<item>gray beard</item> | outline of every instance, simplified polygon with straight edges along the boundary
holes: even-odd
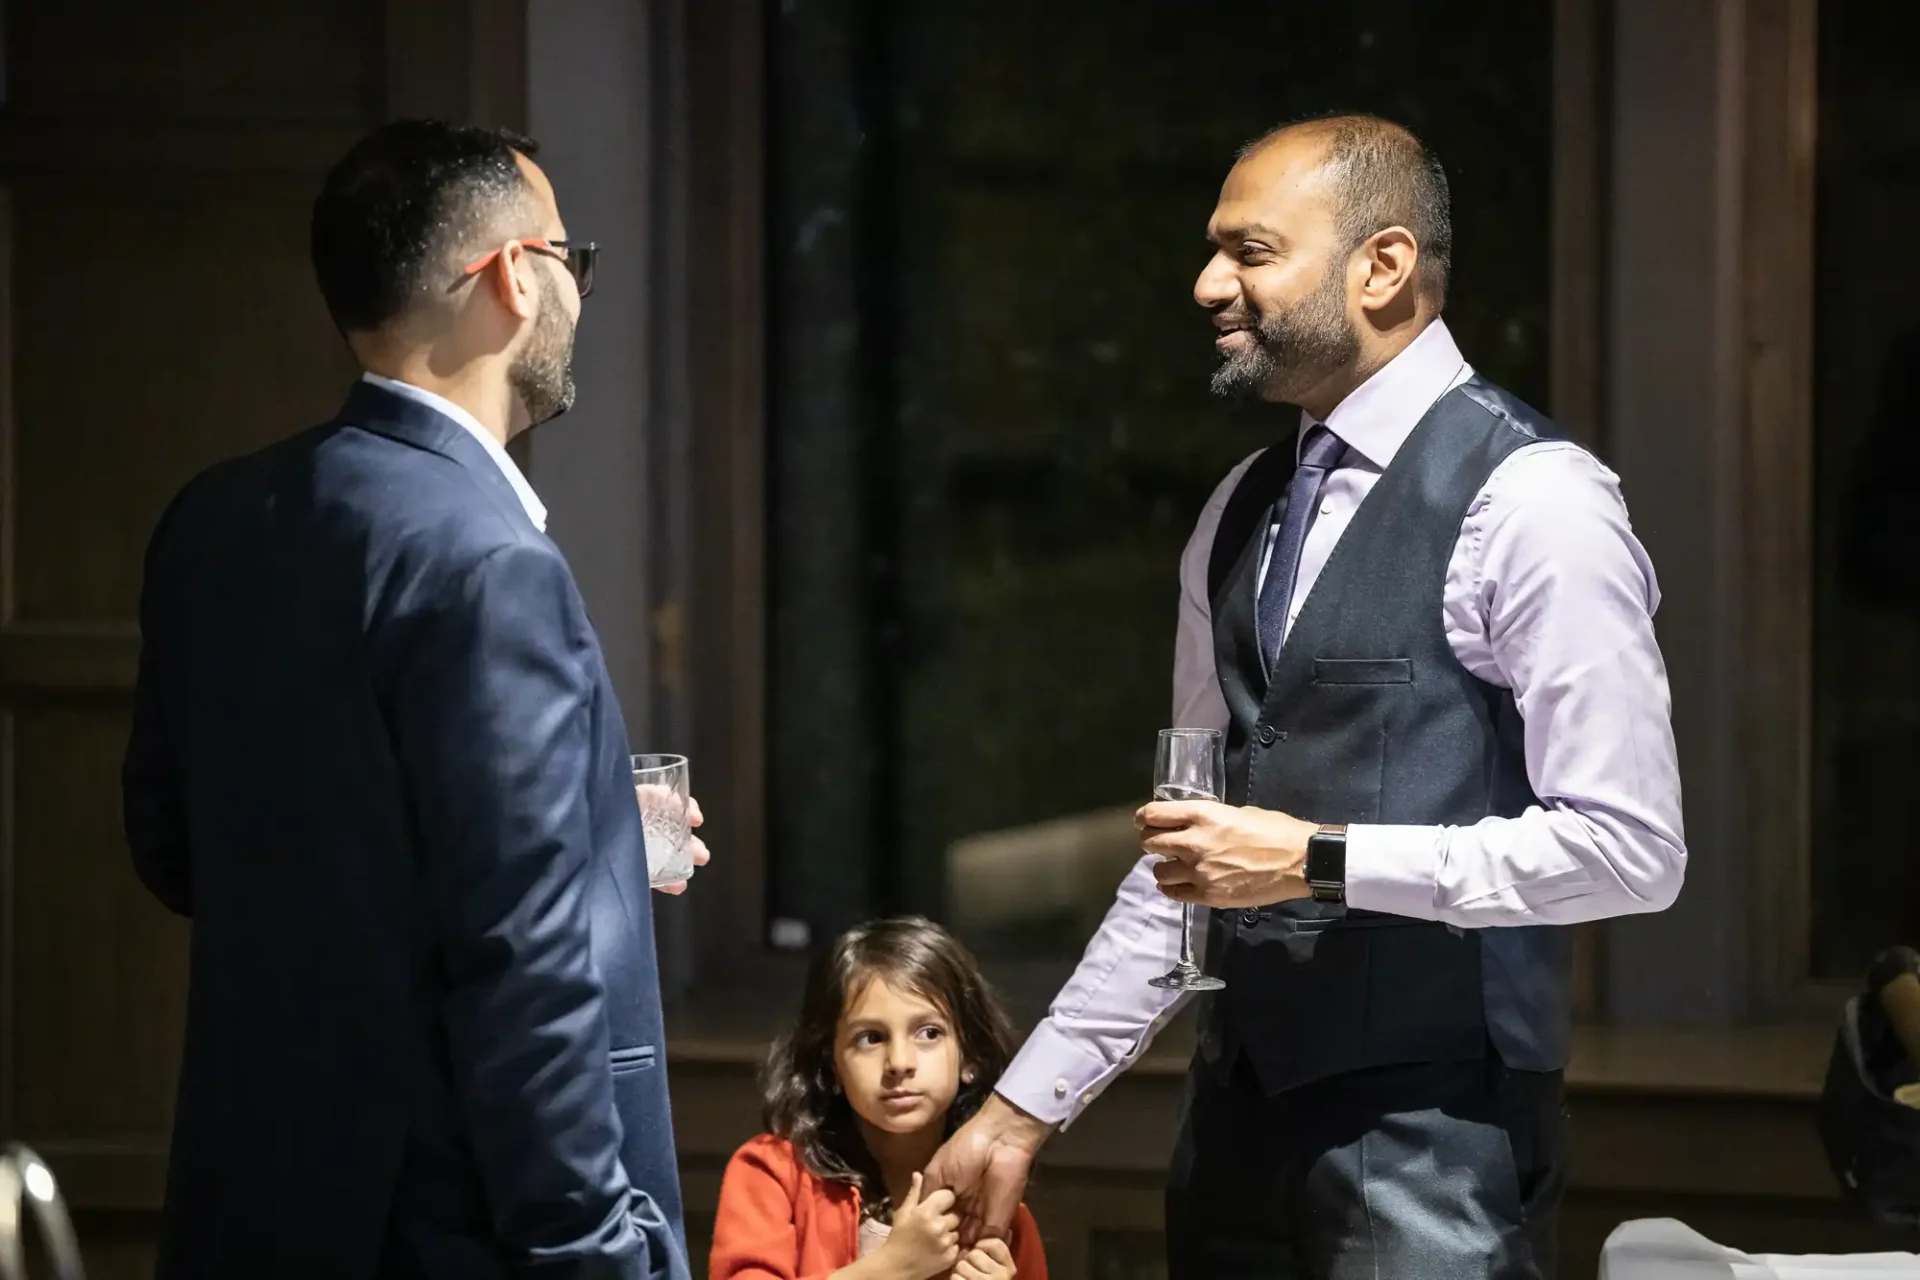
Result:
[[[1344,280],[1330,267],[1320,286],[1290,309],[1261,317],[1252,333],[1255,340],[1246,350],[1225,357],[1210,381],[1212,393],[1229,399],[1255,396],[1289,403],[1330,375],[1352,364],[1359,354],[1360,338],[1345,311]]]

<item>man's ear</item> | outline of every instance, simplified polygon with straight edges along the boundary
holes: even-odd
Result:
[[[1360,252],[1366,271],[1360,286],[1360,306],[1367,311],[1385,311],[1415,300],[1418,291],[1417,276],[1419,257],[1419,243],[1405,227],[1393,226],[1378,232],[1363,245]]]
[[[481,286],[492,291],[503,307],[522,320],[530,321],[537,316],[539,304],[539,282],[533,273],[535,269],[524,246],[514,240],[504,243],[481,273]]]

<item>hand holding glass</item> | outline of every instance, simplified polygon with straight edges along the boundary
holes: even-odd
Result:
[[[1160,732],[1156,751],[1153,798],[1160,801],[1219,800],[1224,796],[1224,754],[1222,733],[1209,729],[1167,729]],[[1213,991],[1225,988],[1223,980],[1203,974],[1194,958],[1192,940],[1194,908],[1183,902],[1179,962],[1169,973],[1149,980],[1152,987],[1178,991]]]
[[[691,827],[689,763],[683,755],[632,755],[631,762],[637,800],[641,813],[650,887],[689,880],[695,868]]]

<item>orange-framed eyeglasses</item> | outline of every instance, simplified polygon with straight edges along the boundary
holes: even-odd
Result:
[[[514,243],[533,251],[545,253],[561,261],[575,280],[580,295],[584,298],[592,292],[597,247],[596,243],[531,237],[518,239]],[[496,249],[467,265],[462,272],[462,277],[469,277],[483,270],[499,257],[502,250]]]

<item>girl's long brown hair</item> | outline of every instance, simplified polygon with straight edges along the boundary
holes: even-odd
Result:
[[[868,923],[848,931],[812,963],[798,1020],[771,1048],[763,1079],[764,1124],[769,1132],[790,1142],[815,1176],[856,1186],[866,1204],[884,1213],[886,1194],[878,1167],[866,1147],[849,1103],[838,1088],[835,1067],[835,1031],[848,999],[875,977],[938,1005],[952,1023],[960,1065],[973,1079],[963,1082],[946,1118],[947,1135],[973,1115],[988,1097],[1011,1058],[1014,1046],[1012,1026],[972,954],[945,929],[921,917],[900,917]]]

